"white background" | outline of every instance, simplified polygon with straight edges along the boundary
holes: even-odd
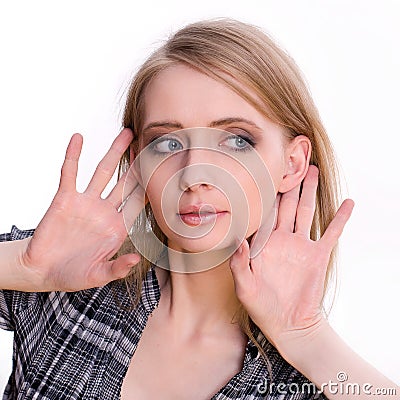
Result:
[[[336,150],[344,179],[344,198],[349,197],[355,201],[355,208],[340,241],[339,285],[335,304],[330,317],[330,322],[351,347],[395,382],[400,383],[400,347],[398,343],[400,262],[398,257],[400,216],[399,153],[399,125],[400,61],[398,41],[400,37],[400,8],[397,1],[249,1],[235,3],[231,0],[189,2],[185,1],[155,2],[113,1],[76,1],[62,2],[38,1],[0,2],[0,165],[1,187],[0,232],[10,231],[12,223],[23,229],[35,227],[46,210],[56,190],[65,149],[72,133],[79,132],[85,135],[77,189],[83,190],[99,160],[119,130],[126,87],[135,69],[167,35],[187,23],[203,18],[228,16],[258,25],[271,34],[294,58],[304,73]],[[4,386],[11,368],[12,333],[0,331],[0,389]]]

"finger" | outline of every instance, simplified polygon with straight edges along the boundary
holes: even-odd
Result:
[[[117,183],[109,194],[106,199],[112,203],[118,209],[122,204],[137,186],[139,182],[137,178],[136,172],[132,166],[128,171],[125,171],[123,175],[119,179]]]
[[[335,216],[328,226],[323,235],[320,239],[319,242],[328,249],[332,249],[334,247],[343,231],[344,227],[351,215],[354,207],[354,201],[350,199],[346,199],[341,205],[338,210]]]
[[[274,230],[277,228],[277,221],[279,206],[280,206],[280,202],[282,194],[280,193],[278,193],[274,204],[275,210],[275,219],[273,227],[273,231]]]
[[[133,133],[130,129],[124,128],[121,132],[114,140],[110,148],[98,165],[94,174],[86,190],[87,191],[100,196],[103,191],[111,179],[123,154],[131,142],[133,137]]]
[[[130,271],[133,266],[137,264],[140,260],[140,255],[138,254],[128,254],[118,257],[115,261],[114,259],[111,265],[111,273],[113,277],[113,279],[119,279],[125,277]]]
[[[119,208],[124,201],[130,194],[137,185],[137,181],[133,175],[129,171],[125,171],[123,175],[119,179],[117,183],[106,198],[110,202],[114,205],[115,208]]]
[[[76,191],[76,182],[78,167],[78,163],[82,148],[83,140],[82,134],[75,133],[71,138],[67,148],[65,158],[61,170],[61,174],[59,186],[59,191]]]
[[[287,192],[282,194],[279,205],[277,221],[277,229],[281,229],[286,231],[293,232],[296,214],[299,198],[300,184]]]
[[[275,229],[277,220],[277,215],[279,204],[279,200],[280,196],[278,195],[275,200],[275,202],[269,214],[265,220],[254,235],[251,241],[250,246],[250,257],[251,259],[257,256],[262,250],[266,244],[273,230]]]
[[[130,232],[132,226],[133,226],[134,222],[141,211],[145,206],[145,192],[142,187],[138,184],[134,189],[126,200],[122,207],[122,211],[125,225],[127,232]]]
[[[297,208],[296,219],[296,223],[295,232],[300,233],[308,237],[310,236],[311,227],[315,212],[316,192],[318,184],[318,176],[319,172],[317,167],[313,165],[310,165],[305,178],[303,182],[302,191],[299,203]]]
[[[254,282],[254,277],[249,264],[249,255],[250,251],[248,243],[245,238],[241,244],[236,251],[232,256],[230,260],[230,268],[234,279],[235,289],[237,295],[239,299],[251,288]]]
[[[108,262],[100,266],[98,270],[96,271],[97,275],[95,278],[97,286],[102,286],[114,280],[123,278],[130,272],[132,267],[137,264],[140,260],[140,255],[136,254],[126,254],[121,256],[114,260]]]

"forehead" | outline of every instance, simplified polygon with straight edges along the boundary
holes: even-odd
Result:
[[[226,84],[183,64],[178,64],[169,67],[159,73],[150,83],[147,87],[144,94],[144,126],[154,120],[177,120],[185,127],[208,126],[210,121],[226,117],[241,117],[245,119],[250,119],[257,123],[265,122],[266,118],[261,114],[248,102]],[[239,85],[251,95],[256,98],[255,94],[251,92],[238,82],[235,83]]]

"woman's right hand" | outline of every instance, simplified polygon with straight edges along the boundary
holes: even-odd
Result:
[[[104,285],[113,280],[126,276],[133,265],[137,264],[141,257],[137,254],[125,254],[114,260],[110,260],[117,252],[127,236],[126,225],[130,227],[144,205],[144,190],[130,173],[122,176],[107,197],[103,199],[101,194],[112,177],[122,155],[131,142],[133,135],[131,130],[125,128],[116,138],[107,153],[98,165],[92,178],[84,193],[79,193],[76,189],[76,180],[79,160],[83,139],[80,134],[73,135],[68,146],[62,168],[59,188],[49,208],[34,233],[20,259],[21,270],[33,285],[30,291],[75,291]],[[124,213],[119,210],[124,199]],[[123,198],[123,193],[130,194],[129,199]]]

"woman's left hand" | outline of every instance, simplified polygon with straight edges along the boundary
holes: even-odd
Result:
[[[302,336],[320,324],[324,318],[321,310],[326,272],[331,253],[351,215],[355,203],[349,198],[343,202],[321,238],[316,241],[310,239],[310,232],[315,210],[316,191],[318,183],[318,167],[310,165],[303,183],[302,193],[299,200],[300,185],[281,195],[278,207],[278,215],[276,225],[263,249],[253,258],[249,259],[250,249],[246,239],[231,258],[230,266],[234,278],[236,294],[251,318],[275,347],[279,348],[289,333]]]

